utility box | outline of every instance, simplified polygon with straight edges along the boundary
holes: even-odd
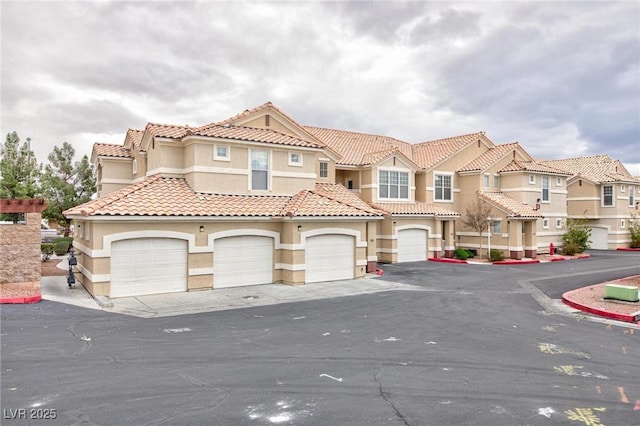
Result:
[[[638,287],[622,285],[614,284],[606,284],[605,287],[604,299],[612,299],[631,302],[639,302],[639,294]]]

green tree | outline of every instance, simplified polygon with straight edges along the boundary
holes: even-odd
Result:
[[[580,218],[567,218],[566,232],[562,236],[564,245],[563,248],[563,254],[569,255],[573,255],[577,253],[582,253],[590,247],[590,242],[591,230],[587,225],[586,219]]]
[[[69,143],[64,142],[62,147],[55,147],[48,157],[50,164],[46,165],[42,178],[43,193],[48,200],[49,206],[43,213],[43,217],[56,220],[60,223],[69,224],[61,212],[90,200],[96,189],[96,181],[94,168],[85,154],[80,161],[72,162],[76,151]],[[67,230],[64,235],[69,235]]]
[[[480,245],[479,244],[480,250],[478,255],[480,255],[482,248],[482,234],[488,227],[488,219],[490,218],[491,210],[491,206],[483,202],[479,198],[475,202],[467,207],[465,215],[461,217],[461,221],[464,225],[478,233]]]
[[[629,230],[631,237],[631,241],[630,248],[640,248],[640,219],[637,215],[632,213],[629,222]]]
[[[41,194],[38,184],[42,167],[38,163],[34,154],[30,149],[29,145],[26,141],[20,145],[20,138],[15,131],[7,134],[4,145],[0,149],[0,172],[1,176],[0,187],[0,198],[33,198]]]

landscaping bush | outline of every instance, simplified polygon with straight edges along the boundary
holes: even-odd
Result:
[[[565,244],[562,248],[562,254],[565,255],[572,256],[577,254],[578,253],[582,252],[581,247],[576,243],[573,242],[569,243],[565,243]]]
[[[467,257],[470,258],[474,258],[475,255],[473,251],[466,249],[468,250],[465,250],[467,254]]]
[[[55,239],[53,243],[54,247],[54,251],[56,255],[61,256],[66,254],[69,250],[71,246],[73,241],[73,237],[61,237],[63,238],[59,238]]]
[[[47,261],[50,257],[54,252],[54,244],[52,243],[42,243],[41,246],[41,257],[42,261]]]
[[[587,250],[590,246],[591,229],[586,226],[586,221],[583,219],[567,219],[567,230],[562,236],[564,244],[563,255],[568,245],[570,250],[574,250],[577,246],[578,250],[571,255]]]
[[[502,250],[495,249],[491,249],[490,251],[489,260],[493,262],[494,261],[500,261],[504,259],[503,255],[501,251]]]
[[[631,237],[631,241],[630,248],[640,248],[640,218],[636,215],[632,213],[629,223],[629,230]]]
[[[469,257],[467,251],[461,248],[456,248],[455,251],[455,255],[458,259],[465,260]]]

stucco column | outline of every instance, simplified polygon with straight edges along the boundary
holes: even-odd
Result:
[[[537,257],[537,243],[535,231],[535,221],[526,221],[525,226],[524,241],[525,257],[532,258],[532,259]]]
[[[521,221],[511,220],[508,225],[508,229],[509,237],[508,236],[509,254],[510,258],[519,260],[522,259],[524,253],[523,246],[523,239],[522,226],[523,226]]]
[[[376,222],[371,221],[366,223],[366,234],[367,246],[366,250],[367,260],[366,272],[369,273],[375,272],[377,267],[377,230],[377,226]]]

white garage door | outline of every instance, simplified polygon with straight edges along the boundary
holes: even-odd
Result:
[[[311,237],[306,239],[305,252],[305,265],[306,269],[305,282],[308,283],[326,281],[330,281],[354,278],[355,262],[355,240],[353,236],[331,234]]]
[[[597,228],[593,227],[595,228],[591,228],[591,232],[590,241],[591,239],[590,247],[591,249],[606,250],[608,249],[608,232],[606,228]]]
[[[143,238],[117,241],[112,244],[111,267],[111,282],[110,297],[121,297],[176,292],[183,292],[187,290],[187,243],[183,240],[164,238]]]
[[[238,236],[218,239],[214,240],[214,288],[223,288],[272,283],[274,266],[273,259],[273,238],[258,236]]]
[[[427,231],[423,229],[407,229],[398,231],[397,236],[398,262],[424,261],[427,260]]]

